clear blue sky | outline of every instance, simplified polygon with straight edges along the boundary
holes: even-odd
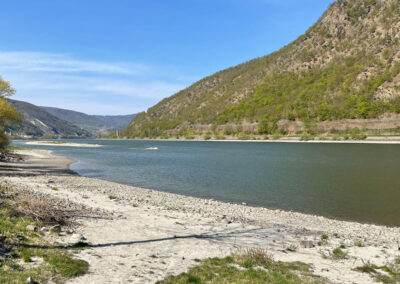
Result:
[[[268,54],[297,38],[319,18],[333,0],[144,0],[20,0],[16,1],[3,1],[0,22],[0,75],[18,90],[14,98],[40,105],[66,108],[93,114],[127,114],[145,110],[163,98],[171,95],[207,75],[250,59]]]

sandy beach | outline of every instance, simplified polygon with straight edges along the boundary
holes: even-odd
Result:
[[[82,218],[78,220],[80,225],[73,229],[85,238],[90,247],[79,252],[78,257],[90,263],[89,273],[74,280],[70,283],[153,283],[164,278],[168,275],[184,272],[197,263],[193,260],[219,256],[225,256],[241,248],[265,248],[278,261],[300,261],[313,264],[313,273],[321,276],[333,283],[375,283],[369,274],[358,272],[353,269],[368,262],[378,265],[385,265],[400,256],[400,228],[395,228],[335,220],[322,217],[221,202],[179,195],[114,183],[98,179],[82,177],[69,170],[69,166],[73,161],[64,157],[56,156],[47,150],[25,150],[17,152],[24,157],[24,161],[8,163],[0,163],[0,176],[14,189],[36,192],[105,212],[111,218]],[[340,244],[345,244],[348,255],[346,259],[335,260],[325,256]],[[314,247],[308,248],[300,247],[300,242],[305,240],[312,241]],[[324,244],[318,245],[322,235],[328,235],[328,240]],[[60,236],[60,242],[68,242],[68,236]],[[363,243],[357,247],[355,243]]]
[[[102,147],[102,145],[96,144],[75,143],[67,142],[48,141],[47,141],[31,141],[24,143],[28,145],[49,146],[53,146],[68,147],[76,147],[91,148],[95,148]]]

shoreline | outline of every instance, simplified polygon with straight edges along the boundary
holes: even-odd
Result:
[[[92,148],[96,148],[103,147],[103,145],[95,144],[77,143],[57,142],[53,141],[55,140],[47,141],[36,140],[34,141],[29,141],[24,143],[27,145],[47,146],[64,147],[75,147]]]
[[[221,140],[211,139],[207,140],[201,139],[162,139],[158,138],[154,139],[141,139],[119,138],[115,139],[99,138],[94,138],[94,140],[103,140],[132,141],[163,141],[186,142],[237,142],[241,143],[245,142],[260,143],[292,143],[315,144],[390,144],[400,144],[400,136],[393,136],[389,137],[381,136],[376,137],[369,137],[364,140],[312,140],[302,141],[297,137],[277,139],[261,140],[247,140],[225,139],[219,139]]]
[[[267,247],[278,261],[302,261],[313,264],[315,273],[335,283],[354,283],[354,279],[359,279],[360,283],[374,283],[370,276],[352,270],[355,266],[367,261],[380,264],[385,260],[398,256],[398,244],[400,237],[400,227],[390,227],[339,220],[300,213],[248,206],[181,195],[136,187],[92,178],[82,177],[68,169],[73,160],[57,155],[45,150],[25,150],[19,152],[26,157],[26,162],[10,164],[20,172],[9,176],[7,172],[1,176],[16,189],[21,188],[43,193],[59,198],[73,201],[90,207],[113,212],[117,217],[113,220],[92,220],[82,219],[79,231],[93,244],[115,244],[110,246],[84,250],[78,255],[90,263],[91,274],[75,279],[73,283],[112,283],[116,279],[141,283],[163,279],[169,273],[181,273],[196,264],[192,259],[227,255],[236,249],[246,247]],[[349,247],[350,259],[341,261],[335,261],[321,257],[320,250],[329,251],[344,242]],[[303,240],[311,240],[316,246],[312,248],[301,248],[298,243]],[[329,244],[321,246],[316,245],[323,234],[329,235]],[[283,252],[290,244],[299,247],[295,252]],[[364,247],[353,246],[356,241],[364,242]],[[130,265],[114,265],[119,261]],[[48,189],[56,186],[57,192]],[[147,241],[137,246],[137,241]],[[160,255],[155,260],[151,255]],[[166,264],[160,263],[162,259]]]

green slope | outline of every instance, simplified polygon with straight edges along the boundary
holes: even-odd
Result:
[[[219,72],[197,82],[188,88],[162,101],[145,112],[138,114],[122,134],[128,137],[157,137],[169,134],[193,132],[200,133],[214,128],[218,125],[256,125],[259,134],[276,132],[280,121],[284,120],[308,122],[316,122],[328,120],[376,118],[385,113],[400,113],[400,0],[339,0],[332,4],[319,20],[304,34],[295,41],[276,52]]]

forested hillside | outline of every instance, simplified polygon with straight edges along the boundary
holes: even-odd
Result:
[[[334,121],[346,119],[375,119],[400,114],[400,0],[339,0],[334,2],[315,24],[303,35],[293,42],[274,53],[219,72],[203,79],[174,95],[165,99],[145,112],[138,114],[122,134],[128,137],[167,137],[173,135],[203,134],[230,126],[232,136],[240,133],[243,127],[250,125],[255,134],[273,134],[279,132],[287,135],[291,125],[300,125],[303,131],[312,131],[309,126],[326,121]]]

